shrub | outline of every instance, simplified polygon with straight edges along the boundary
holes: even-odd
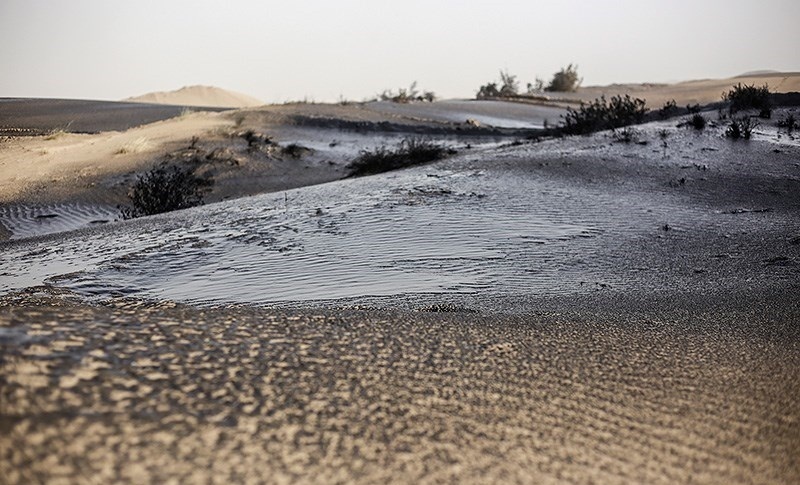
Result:
[[[198,177],[191,172],[174,165],[168,165],[162,164],[139,176],[128,194],[133,207],[121,207],[122,217],[126,219],[156,214],[201,205],[204,194],[212,183],[209,179]]]
[[[383,101],[388,101],[405,104],[417,101],[426,101],[430,102],[434,101],[436,97],[434,92],[430,91],[424,91],[421,95],[417,88],[417,82],[415,81],[407,88],[399,88],[397,93],[387,90],[386,90],[378,96]]]
[[[512,97],[518,95],[519,85],[515,75],[511,75],[508,71],[500,71],[501,82],[502,84],[500,90],[500,96],[507,97]]]
[[[732,121],[725,132],[725,137],[735,140],[742,138],[748,140],[751,138],[752,132],[759,124],[758,122],[754,122],[749,116],[746,116]]]
[[[778,121],[777,127],[786,129],[790,134],[794,130],[800,128],[800,125],[796,119],[793,113],[788,113],[783,120]]]
[[[733,114],[739,111],[754,109],[759,111],[759,117],[766,118],[771,118],[771,105],[769,97],[770,93],[767,85],[760,87],[753,85],[742,85],[740,82],[729,91],[724,93],[722,98],[730,103],[729,112]]]
[[[382,146],[372,151],[365,150],[352,162],[346,167],[351,170],[350,177],[375,174],[426,163],[441,159],[446,155],[454,153],[453,149],[419,138],[405,138],[396,148],[392,149]]]
[[[706,120],[701,113],[695,113],[690,119],[687,123],[688,125],[693,127],[696,130],[703,130],[706,125]]]
[[[614,141],[622,143],[639,143],[641,133],[637,130],[633,128],[629,127],[625,127],[621,129],[613,131],[613,137]]]
[[[696,103],[697,104],[692,105],[688,104],[686,106],[687,111],[691,114],[695,114],[700,113],[701,109],[702,109],[700,105]]]
[[[582,103],[578,111],[568,107],[567,114],[563,116],[563,123],[560,130],[567,134],[586,134],[601,130],[618,128],[642,122],[647,111],[644,100],[639,98],[632,98],[628,95],[622,96],[613,96],[609,102],[602,96],[590,103]]]
[[[561,92],[572,92],[577,90],[582,81],[577,72],[577,65],[569,64],[566,68],[562,68],[559,72],[555,73],[549,85],[545,89],[546,91]]]
[[[677,109],[677,105],[674,99],[667,102],[658,110],[658,114],[661,119],[665,119],[672,115]]]
[[[477,99],[487,99],[501,97],[512,97],[517,95],[519,90],[519,84],[515,75],[511,75],[508,71],[504,71],[500,70],[500,86],[498,89],[498,83],[496,82],[487,83],[486,85],[480,86],[476,96]]]
[[[500,92],[497,87],[497,83],[492,82],[487,84],[480,87],[476,95],[476,99],[488,99],[498,97],[500,96]]]

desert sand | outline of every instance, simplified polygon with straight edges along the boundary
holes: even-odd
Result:
[[[589,102],[603,95],[607,97],[626,94],[645,99],[650,109],[657,109],[673,99],[678,106],[682,106],[699,104],[703,105],[721,101],[721,94],[730,90],[732,86],[737,84],[762,86],[767,84],[771,92],[783,93],[800,92],[800,73],[770,73],[751,75],[747,74],[727,79],[711,79],[687,81],[670,84],[614,84],[606,86],[587,86],[579,88],[576,93],[553,93],[551,98],[572,101],[582,101]]]
[[[119,132],[7,138],[0,147],[4,220],[15,239],[0,243],[0,481],[10,483],[206,482],[249,483],[794,483],[800,480],[800,308],[796,297],[800,288],[800,142],[774,124],[797,108],[782,108],[747,141],[729,141],[714,109],[704,131],[678,126],[684,117],[638,125],[630,143],[619,142],[611,132],[559,139],[536,139],[537,129],[519,122],[553,115],[537,106],[458,102],[428,105],[286,105],[213,113],[192,113]],[[179,161],[201,159],[216,181],[207,205],[152,217],[53,230],[46,227],[70,205],[120,202],[135,174],[170,156]],[[435,163],[363,178],[347,178],[346,164],[360,151],[419,135],[451,145],[458,152]],[[283,150],[293,143],[307,148],[294,157]],[[45,200],[49,213],[23,211]],[[42,149],[64,154],[48,161]]]
[[[247,95],[211,86],[186,86],[177,90],[164,92],[154,92],[128,98],[122,101],[155,104],[162,104],[184,106],[231,108],[239,108],[260,106],[266,103]]]

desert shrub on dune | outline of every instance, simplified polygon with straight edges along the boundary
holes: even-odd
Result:
[[[771,112],[770,93],[767,85],[757,87],[754,85],[742,85],[740,82],[729,91],[722,94],[722,99],[730,103],[729,108],[730,114],[745,110],[753,109],[759,111],[759,117],[764,118],[771,118]]]
[[[202,204],[204,194],[212,184],[211,180],[197,176],[189,170],[173,165],[162,164],[139,176],[129,193],[132,207],[120,207],[123,219],[128,219],[192,207]]]
[[[488,99],[502,97],[513,97],[518,95],[519,89],[519,83],[516,76],[511,74],[507,71],[500,70],[500,83],[495,82],[487,83],[486,85],[480,86],[476,96],[477,99]]]
[[[677,109],[677,102],[673,99],[664,104],[658,111],[658,114],[661,119],[665,119],[671,116]]]
[[[752,135],[752,131],[759,126],[759,122],[755,122],[748,116],[744,116],[744,117],[730,121],[732,122],[727,128],[725,132],[725,137],[735,140],[741,139],[749,140]]]
[[[389,101],[397,103],[405,104],[413,102],[432,102],[436,100],[436,94],[432,91],[423,91],[421,94],[417,88],[417,82],[415,81],[407,88],[399,88],[397,93],[390,90],[386,90],[378,96],[381,101]]]
[[[582,81],[577,72],[577,65],[569,64],[567,67],[563,68],[558,72],[554,74],[553,78],[545,90],[555,92],[571,92],[576,91],[582,82]]]
[[[705,127],[707,122],[703,115],[698,113],[694,113],[687,123],[688,125],[693,127],[696,130],[703,130]]]
[[[604,95],[590,103],[582,103],[578,109],[568,108],[566,115],[562,116],[563,122],[560,128],[561,132],[571,135],[580,134],[587,134],[602,130],[619,128],[642,122],[648,110],[643,99],[627,96],[613,96],[608,102]]]
[[[382,146],[372,150],[365,150],[353,161],[347,167],[351,171],[349,176],[354,177],[381,173],[407,167],[431,162],[442,158],[455,151],[447,147],[421,138],[405,138],[397,147],[393,148]]]

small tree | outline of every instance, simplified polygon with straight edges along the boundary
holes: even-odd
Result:
[[[511,75],[507,70],[505,71],[500,71],[500,77],[502,85],[500,89],[500,96],[504,97],[508,97],[517,96],[519,89],[519,84],[515,75]]]
[[[551,82],[545,89],[546,91],[557,92],[575,92],[582,82],[582,78],[579,78],[577,71],[577,65],[569,64],[566,68],[562,68],[559,72],[555,73]]]
[[[479,99],[488,99],[492,98],[499,97],[500,93],[497,87],[497,83],[492,82],[487,84],[480,87],[476,96],[478,100]]]

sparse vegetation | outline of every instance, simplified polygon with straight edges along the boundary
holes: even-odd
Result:
[[[702,108],[699,104],[695,103],[697,104],[692,105],[688,104],[686,106],[687,111],[691,114],[697,114],[701,112]]]
[[[239,136],[245,140],[248,144],[248,148],[253,149],[258,147],[262,145],[273,145],[274,143],[270,137],[262,133],[255,132],[254,130],[248,130],[238,134]]]
[[[707,121],[702,114],[696,113],[692,115],[687,124],[692,127],[696,130],[703,130],[706,126]]]
[[[213,183],[210,179],[198,177],[188,170],[175,165],[162,164],[139,176],[129,193],[129,197],[133,207],[121,207],[122,218],[128,219],[192,207],[202,204],[204,194]]]
[[[757,87],[754,85],[742,85],[740,82],[729,91],[722,94],[722,99],[730,103],[729,108],[730,115],[740,111],[753,109],[759,111],[759,117],[764,118],[771,118],[771,104],[769,98],[770,94],[768,86]]]
[[[415,81],[407,88],[399,88],[397,93],[390,90],[386,90],[378,96],[380,100],[406,104],[412,102],[431,102],[435,101],[436,97],[435,93],[431,91],[425,91],[420,93],[417,88],[417,82]]]
[[[625,127],[618,130],[613,130],[612,136],[615,142],[630,144],[628,143],[639,143],[641,133],[637,130],[633,128],[629,127]]]
[[[666,129],[662,129],[658,131],[659,140],[660,139],[661,140],[661,144],[663,152],[663,156],[666,157],[668,146],[668,139],[670,135],[670,132]]]
[[[395,149],[382,146],[372,150],[365,150],[361,152],[358,158],[348,165],[351,177],[381,173],[402,168],[432,162],[455,152],[448,147],[420,138],[405,138]]]
[[[480,87],[476,96],[477,99],[488,99],[502,97],[512,97],[518,95],[519,88],[519,84],[516,76],[511,74],[507,71],[500,70],[500,80],[499,89],[497,82],[488,83]]]
[[[614,96],[608,101],[603,96],[590,103],[582,103],[579,109],[568,108],[567,114],[563,116],[563,123],[560,129],[563,133],[571,135],[578,134],[585,134],[608,129],[614,129],[642,122],[648,110],[643,99],[627,96]]]
[[[554,74],[553,78],[545,90],[553,92],[572,92],[576,91],[582,82],[582,81],[577,72],[577,65],[570,64],[565,68],[563,68],[558,72]]]
[[[677,109],[676,101],[673,99],[664,104],[658,111],[658,114],[661,119],[665,119],[670,117]]]
[[[800,125],[796,119],[793,113],[787,113],[783,120],[778,121],[777,126],[784,129],[789,133],[792,133],[795,129],[800,129]]]
[[[146,137],[140,137],[123,144],[116,152],[116,154],[121,154],[138,153],[146,151],[150,148],[150,144]]]
[[[748,140],[751,138],[752,132],[760,123],[754,121],[748,116],[730,121],[732,122],[727,128],[725,132],[725,137],[735,140],[742,139]]]

